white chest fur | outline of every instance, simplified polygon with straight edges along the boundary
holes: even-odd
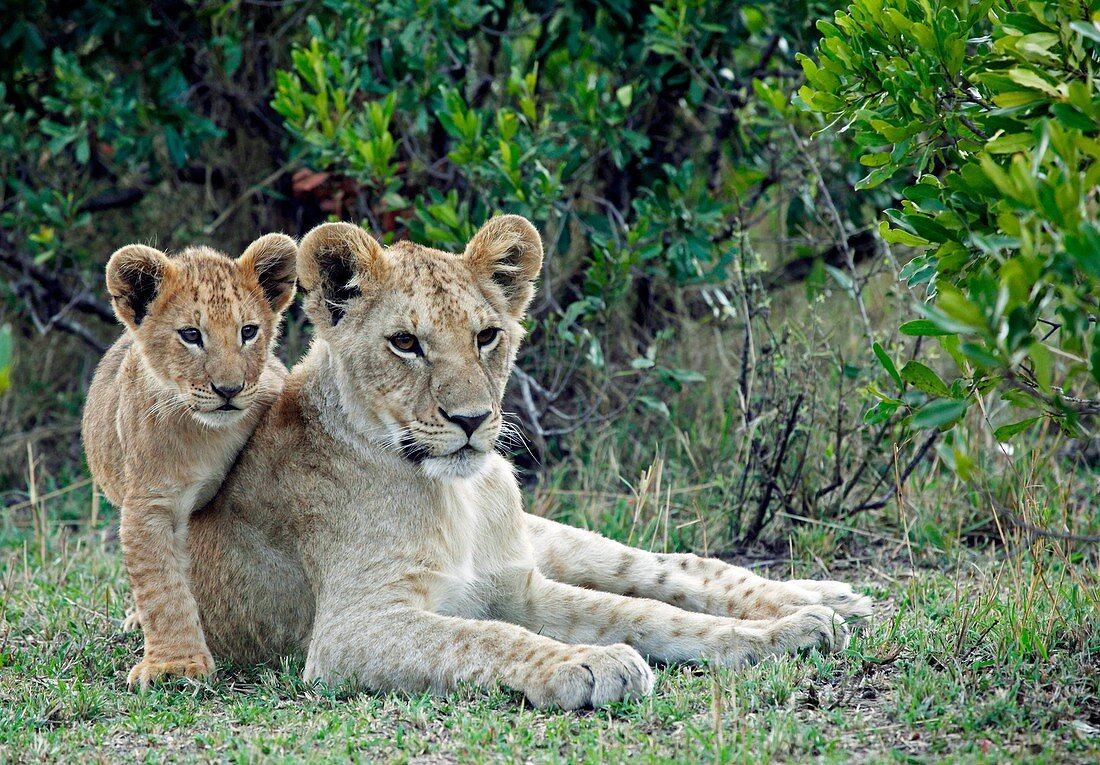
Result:
[[[435,558],[436,572],[431,608],[438,613],[473,618],[484,616],[488,609],[488,580],[482,567],[487,561],[479,554],[479,539],[483,538],[483,519],[478,511],[479,488],[474,481],[459,479],[438,482],[437,493],[439,504],[438,545]]]
[[[486,469],[474,477],[437,481],[434,486],[438,512],[433,531],[436,536],[432,555],[436,577],[429,608],[438,612],[470,618],[489,617],[496,590],[514,580],[521,580],[535,565],[525,534],[520,494],[509,463],[494,454],[487,462]]]

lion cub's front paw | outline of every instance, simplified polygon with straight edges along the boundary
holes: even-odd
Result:
[[[160,661],[155,661],[145,658],[130,670],[127,681],[128,687],[132,688],[136,686],[143,690],[147,689],[152,683],[163,677],[182,677],[195,680],[212,677],[215,670],[215,664],[209,653],[197,653],[192,655]]]
[[[133,609],[127,613],[122,625],[123,630],[127,632],[139,630],[141,626],[140,617],[136,609]]]
[[[538,707],[555,706],[570,710],[585,707],[599,707],[615,701],[643,696],[651,693],[654,680],[652,670],[636,650],[624,644],[578,647],[576,652],[567,659],[548,667],[548,674],[527,691],[528,698]]]
[[[861,629],[873,612],[873,603],[870,598],[854,591],[852,587],[846,583],[834,581],[795,580],[788,583],[821,595],[821,604],[832,609],[843,618],[850,628]]]

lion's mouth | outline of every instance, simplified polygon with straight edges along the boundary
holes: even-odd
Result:
[[[233,411],[241,411],[240,407],[238,407],[228,402],[218,407],[213,411],[226,411],[224,412]]]
[[[415,464],[418,464],[433,456],[427,448],[423,445],[409,437],[405,437],[400,443],[401,453],[406,459]]]
[[[407,436],[400,445],[402,455],[412,463],[419,464],[428,459],[448,459],[465,460],[483,454],[483,451],[477,448],[470,443],[465,444],[450,452],[443,454],[433,454],[429,447],[417,442]]]

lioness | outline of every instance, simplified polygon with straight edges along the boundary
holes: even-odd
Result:
[[[237,261],[209,248],[190,248],[173,257],[144,245],[130,245],[115,252],[107,263],[106,280],[115,313],[127,329],[97,366],[85,408],[83,434],[91,473],[110,501],[121,508],[120,534],[138,618],[144,630],[144,658],[130,671],[127,683],[144,687],[161,675],[208,676],[215,669],[189,585],[187,530],[190,513],[210,500],[267,406],[277,398],[287,371],[273,353],[280,315],[294,296],[297,246],[289,236],[270,234],[255,241]]]
[[[354,682],[365,688],[445,691],[461,681],[502,684],[523,692],[535,704],[576,708],[649,693],[653,676],[642,655],[661,661],[709,659],[733,666],[815,645],[830,651],[844,645],[847,632],[842,616],[867,614],[870,602],[839,583],[774,583],[732,566],[687,555],[654,555],[525,515],[511,466],[493,450],[501,425],[501,397],[523,334],[521,323],[543,258],[539,234],[523,217],[505,216],[488,221],[459,256],[403,241],[385,250],[361,229],[347,224],[325,224],[308,233],[299,250],[298,273],[316,335],[308,355],[291,371],[280,399],[269,409],[212,504],[191,518],[192,583],[213,652],[246,663],[304,651],[306,679]]]

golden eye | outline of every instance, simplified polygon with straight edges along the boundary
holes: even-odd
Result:
[[[478,333],[476,337],[477,343],[480,348],[483,348],[491,344],[498,336],[501,330],[495,327],[489,327]]]
[[[397,350],[404,353],[411,353],[421,354],[420,344],[417,338],[413,335],[406,333],[400,333],[388,338],[391,345]]]

